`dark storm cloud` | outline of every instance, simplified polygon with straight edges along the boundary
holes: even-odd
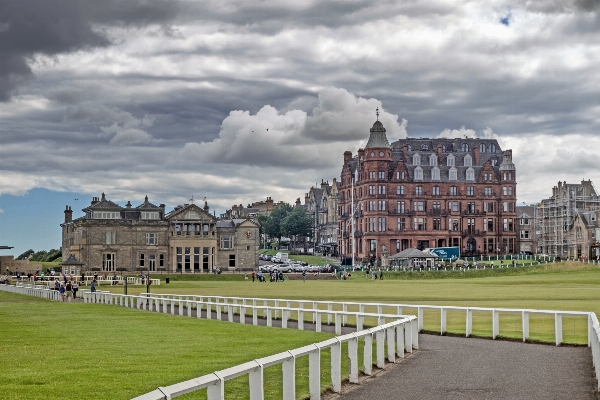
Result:
[[[103,1],[84,0],[3,0],[0,4],[0,101],[7,101],[20,85],[33,78],[33,73],[28,63],[29,58],[36,54],[52,55],[71,52],[82,49],[108,46],[112,41],[99,25],[142,26],[149,23],[162,23],[170,20],[176,15],[177,3],[170,1],[148,0],[122,1],[118,0]]]

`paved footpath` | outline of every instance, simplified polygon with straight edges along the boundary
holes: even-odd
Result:
[[[419,339],[420,350],[375,378],[365,380],[359,385],[345,385],[341,396],[331,397],[343,400],[416,399],[422,400],[485,399],[524,399],[531,400],[566,399],[571,400],[596,399],[592,374],[591,350],[586,347],[564,347],[516,342],[420,334]]]

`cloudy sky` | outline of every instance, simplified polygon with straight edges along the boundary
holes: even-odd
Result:
[[[512,148],[518,170],[518,201],[529,203],[548,197],[558,180],[572,182],[591,178],[600,189],[600,0],[378,1],[295,1],[2,0],[0,8],[0,243],[20,249],[60,247],[59,227],[65,203],[73,206],[76,217],[91,198],[104,191],[111,200],[138,205],[147,193],[151,201],[171,206],[207,196],[211,209],[221,212],[232,205],[271,198],[292,202],[315,183],[340,176],[343,150],[355,151],[365,144],[378,106],[390,141],[403,137],[472,136],[497,138],[503,149]],[[26,220],[48,232],[42,236],[23,233]]]

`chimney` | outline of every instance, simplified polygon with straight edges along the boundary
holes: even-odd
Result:
[[[476,145],[475,145],[473,150],[474,152],[474,165],[477,166],[479,165],[480,159],[479,147]]]
[[[166,205],[164,204],[160,204],[159,207],[161,211],[160,210],[160,215],[161,219],[164,218],[165,213],[165,209]]]
[[[103,191],[101,199],[102,201],[106,200],[105,195],[105,194]]]
[[[64,218],[64,222],[67,223],[72,221],[72,212],[71,207],[67,205],[65,210],[64,212],[65,216]]]
[[[352,160],[352,152],[350,151],[345,151],[343,154],[344,163],[346,163]]]
[[[203,202],[205,203],[203,209],[205,209],[203,210],[207,212],[209,211],[209,207],[207,203],[207,201]]]
[[[442,165],[443,158],[442,145],[440,144],[438,144],[437,147],[438,165]],[[404,152],[404,147],[403,150]]]
[[[322,181],[320,185],[321,190],[322,189],[325,189],[327,187],[328,183],[324,182],[323,178]]]
[[[365,150],[361,148],[361,149],[358,150],[358,156],[359,162],[364,160],[364,158]]]
[[[408,160],[408,146],[409,145],[405,144],[402,147],[403,159],[406,163]]]
[[[301,204],[300,198],[297,198],[296,202],[295,203],[296,206],[300,206]]]
[[[305,193],[305,204],[308,204],[309,200],[309,193]]]
[[[130,209],[132,206],[131,202],[129,200],[126,205],[127,206],[125,207]]]

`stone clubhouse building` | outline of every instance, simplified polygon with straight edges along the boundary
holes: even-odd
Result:
[[[62,227],[62,254],[64,261],[74,255],[83,265],[81,270],[110,273],[147,271],[154,272],[209,273],[218,268],[222,270],[248,270],[258,267],[259,242],[259,223],[249,219],[236,219],[220,220],[210,213],[206,201],[203,208],[193,203],[176,206],[171,212],[166,213],[164,204],[157,205],[150,203],[147,196],[142,204],[134,207],[129,201],[124,207],[107,199],[104,192],[100,198],[94,197],[90,205],[83,209],[85,216],[72,220],[72,209],[68,205],[64,211],[65,217]]]

